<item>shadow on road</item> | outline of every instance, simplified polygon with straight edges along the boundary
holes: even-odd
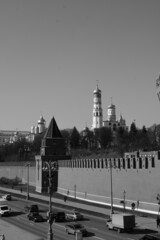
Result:
[[[25,213],[21,211],[14,211],[16,212],[11,212],[10,217],[16,217],[14,216],[24,215]]]
[[[138,229],[135,229],[131,232],[135,235],[136,234],[144,234],[157,233],[158,231],[153,230],[149,229],[145,228],[147,229],[136,228]]]

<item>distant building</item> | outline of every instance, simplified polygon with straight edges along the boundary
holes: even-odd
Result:
[[[46,122],[42,115],[40,118],[37,123],[37,126],[33,126],[31,127],[31,131],[23,131],[5,130],[0,130],[0,145],[3,145],[16,142],[21,140],[22,139],[26,139],[26,141],[31,142],[33,142],[35,138],[36,135],[41,133],[45,131],[46,129]]]
[[[13,143],[22,139],[29,135],[31,133],[28,131],[22,131],[6,130],[1,130],[0,133],[0,145],[4,145],[6,144]]]

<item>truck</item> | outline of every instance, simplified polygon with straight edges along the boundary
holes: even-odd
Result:
[[[11,213],[11,209],[7,206],[9,205],[1,205],[0,208],[0,217],[3,216],[9,216]]]
[[[135,215],[131,214],[124,213],[120,214],[112,214],[112,217],[107,221],[106,222],[106,226],[108,227],[109,231],[110,229],[117,230],[119,233],[123,231],[132,231],[135,227]]]

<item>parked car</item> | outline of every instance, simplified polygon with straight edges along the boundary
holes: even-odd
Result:
[[[1,197],[5,200],[11,200],[11,194],[6,194]]]
[[[141,238],[138,240],[160,240],[160,234],[156,233],[151,233],[153,234],[147,234],[145,235]]]
[[[44,220],[42,216],[43,215],[41,215],[37,212],[32,212],[27,215],[27,216],[29,220],[36,222],[43,222]]]
[[[71,220],[75,221],[78,220],[82,220],[84,218],[82,214],[80,212],[73,210],[72,212],[68,213],[66,213],[66,220]]]
[[[65,212],[61,211],[57,211],[53,210],[51,213],[51,221],[54,222],[52,221],[57,222],[64,222],[65,220]],[[49,221],[49,212],[47,212],[47,218]]]
[[[66,224],[65,227],[67,233],[70,234],[76,234],[76,232],[81,232],[83,236],[86,236],[87,235],[87,231],[84,226],[78,223],[74,223],[70,224]]]

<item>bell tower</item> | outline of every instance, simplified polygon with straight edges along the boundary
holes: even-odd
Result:
[[[103,113],[102,109],[101,96],[101,91],[98,87],[98,80],[97,83],[97,88],[94,90],[93,95],[93,116],[92,129],[99,128],[101,128],[103,125]]]

